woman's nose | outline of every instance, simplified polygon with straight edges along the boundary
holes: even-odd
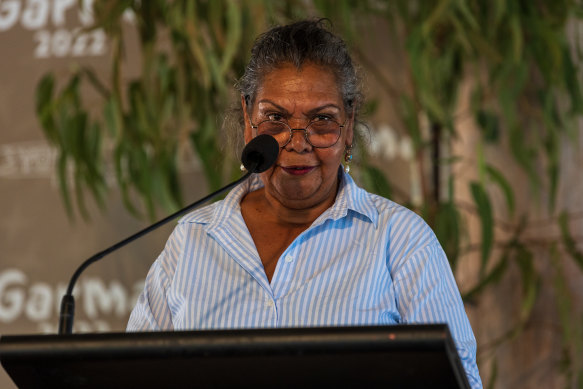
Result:
[[[299,152],[310,150],[311,146],[307,139],[307,131],[301,128],[297,128],[291,130],[290,138],[291,138],[288,144],[294,151]]]

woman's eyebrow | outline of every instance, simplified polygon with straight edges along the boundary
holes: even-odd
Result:
[[[307,112],[308,115],[312,115],[322,111],[329,108],[332,108],[338,111],[339,112],[341,111],[340,107],[338,105],[331,103],[327,104],[325,104],[323,105],[312,109]]]
[[[289,111],[282,106],[268,99],[263,99],[258,102],[258,106],[260,104],[264,104],[266,103],[271,105],[283,113],[289,114]]]

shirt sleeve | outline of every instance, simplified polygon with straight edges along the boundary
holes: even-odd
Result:
[[[462,300],[448,261],[444,252],[435,238],[433,242],[422,248],[414,251],[410,257],[402,263],[393,275],[396,290],[398,308],[404,323],[447,323],[452,334],[458,353],[467,375],[470,386],[474,389],[483,388],[476,361],[476,341],[464,308]]]
[[[173,330],[172,312],[168,300],[168,290],[171,284],[181,250],[182,246],[182,235],[180,225],[173,232],[168,240],[164,249],[151,267],[146,278],[144,289],[140,295],[134,308],[131,313],[126,330],[130,332],[147,331],[169,331]]]

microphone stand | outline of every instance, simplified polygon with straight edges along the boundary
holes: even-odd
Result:
[[[245,180],[255,171],[260,163],[253,161],[247,169],[249,172],[242,177],[184,208],[170,215],[150,226],[138,232],[85,260],[77,269],[71,278],[65,295],[62,297],[59,318],[59,324],[58,335],[72,334],[75,306],[75,301],[73,295],[73,289],[77,280],[80,275],[88,266],[114,251],[123,247],[144,235],[160,227],[170,221],[197,207],[202,205],[216,196],[232,188]]]

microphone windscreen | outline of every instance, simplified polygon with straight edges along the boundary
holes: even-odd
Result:
[[[245,147],[242,153],[241,160],[246,169],[250,172],[255,173],[260,173],[270,168],[276,162],[279,152],[279,144],[272,136],[265,134],[261,134],[250,141]]]

